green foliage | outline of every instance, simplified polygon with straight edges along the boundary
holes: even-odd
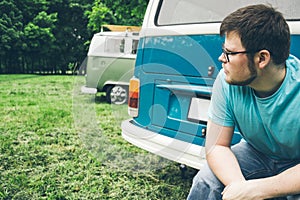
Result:
[[[76,119],[74,119],[74,91],[77,87],[76,82],[84,83],[84,77],[60,76],[13,75],[0,75],[0,156],[0,199],[30,199],[34,200],[45,199],[70,199],[131,200],[150,199],[154,200],[185,199],[190,187],[192,178],[195,172],[192,168],[187,171],[186,177],[182,178],[177,164],[173,163],[163,168],[151,171],[138,173],[128,170],[119,170],[104,163],[88,149],[80,136],[82,132],[75,128]],[[109,137],[120,149],[133,152],[140,151],[123,140],[120,135],[121,131],[118,120],[113,113],[117,111],[123,112],[124,107],[114,107],[101,101],[101,96],[95,104],[91,97],[78,94],[78,98],[83,98],[82,113],[90,106],[95,107],[96,113],[97,125],[105,136]],[[125,159],[123,165],[127,164]],[[99,149],[105,152],[106,149]]]
[[[147,5],[149,1],[150,0],[133,0],[135,1],[129,0],[113,0],[115,1],[109,0],[104,0],[107,6],[113,10],[115,15],[117,19],[117,23],[121,24],[136,25],[141,25]]]
[[[51,1],[47,0],[5,0],[0,3],[1,12],[0,15],[0,36],[2,48],[0,48],[0,73],[29,73],[41,71],[55,72],[60,71],[65,72],[69,63],[81,63],[86,55],[87,47],[83,44],[91,38],[91,34],[87,29],[87,19],[83,13],[91,8],[93,0],[77,1],[79,0],[55,0]]]
[[[29,22],[24,28],[24,38],[26,41],[26,45],[28,53],[36,52],[34,53],[40,52],[41,56],[45,56],[48,51],[48,47],[55,41],[55,37],[53,33],[53,30],[55,26],[55,22],[57,21],[57,13],[53,13],[49,15],[46,12],[42,11],[33,19],[33,22]],[[47,50],[46,52],[44,51]]]
[[[58,19],[57,18],[57,13],[53,13],[48,15],[45,11],[40,11],[42,12],[39,12],[37,16],[33,19],[33,23],[42,28],[51,28],[51,29],[55,28],[55,23]]]
[[[22,14],[18,8],[17,9],[16,5],[9,1],[0,1],[0,10],[1,8],[0,17],[0,39],[1,43],[0,54],[1,56],[5,55],[6,51],[10,51],[15,49],[14,48],[18,45],[16,45],[16,41],[17,41],[21,38],[22,34],[22,25],[23,27],[22,20]]]
[[[143,19],[146,8],[149,0],[113,0],[115,1],[109,0],[96,0],[94,4],[91,12],[86,12],[89,19],[88,26],[92,31],[97,32],[101,30],[101,25],[108,24],[130,25],[139,26],[142,24]]]
[[[106,24],[114,24],[116,23],[116,19],[113,14],[112,11],[101,2],[100,1],[96,1],[94,7],[93,5],[92,11],[87,11],[86,14],[89,18],[88,28],[95,32],[99,32],[101,29],[101,25]]]
[[[89,41],[91,40],[93,33],[98,32],[102,24],[137,25],[141,25],[146,6],[148,1],[138,0],[131,1],[117,0],[115,1],[107,0],[27,0],[1,0],[0,5],[0,73],[23,73],[50,72],[60,72],[64,73],[69,70],[69,66],[78,67],[85,58],[87,53]]]

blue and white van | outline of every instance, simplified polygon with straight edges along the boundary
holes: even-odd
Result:
[[[134,75],[130,82],[128,111],[133,118],[122,122],[122,136],[131,143],[141,148],[153,153],[185,165],[200,169],[205,161],[204,148],[207,118],[207,111],[214,81],[222,66],[218,59],[222,52],[221,48],[225,38],[219,37],[219,29],[222,19],[230,13],[241,7],[251,4],[262,3],[269,3],[283,13],[288,22],[292,34],[291,43],[291,53],[300,58],[300,4],[295,0],[257,0],[253,1],[239,0],[234,1],[200,0],[150,0],[145,16],[141,32],[136,61]],[[232,143],[238,142],[241,138],[237,130],[234,135]]]

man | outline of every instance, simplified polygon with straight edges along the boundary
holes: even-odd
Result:
[[[211,200],[219,199],[230,200],[295,199],[300,199],[300,99],[300,62],[296,57],[289,55],[290,43],[290,35],[289,28],[281,13],[269,6],[263,5],[252,5],[237,10],[225,18],[222,23],[220,29],[221,36],[225,36],[225,41],[223,45],[223,52],[218,59],[222,62],[223,68],[220,72],[214,84],[210,108],[206,142],[206,154],[208,166],[202,168],[194,178],[193,183],[188,199]],[[234,128],[238,129],[243,137],[242,141],[231,148],[230,146]]]

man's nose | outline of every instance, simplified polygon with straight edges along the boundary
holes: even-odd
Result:
[[[218,59],[220,62],[225,63],[227,62],[227,58],[226,60],[225,55],[224,53],[221,53]]]

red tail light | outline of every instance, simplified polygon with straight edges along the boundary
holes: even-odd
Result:
[[[140,80],[136,78],[132,78],[130,81],[129,90],[128,107],[128,111],[129,115],[133,117],[137,117],[138,116],[139,102],[139,94],[140,84]]]

